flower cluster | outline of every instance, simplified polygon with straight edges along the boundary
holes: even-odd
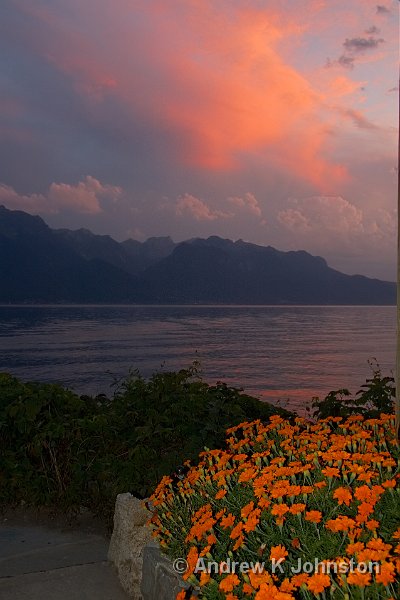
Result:
[[[171,557],[186,557],[188,565],[184,578],[191,586],[195,597],[211,600],[227,599],[286,600],[305,598],[360,599],[397,598],[400,568],[400,527],[399,448],[392,415],[381,415],[380,419],[365,420],[360,416],[352,416],[345,421],[338,417],[325,419],[315,424],[298,417],[292,424],[275,415],[267,425],[260,422],[243,423],[227,431],[226,449],[205,451],[200,456],[199,464],[190,468],[185,478],[177,484],[165,476],[150,499],[155,507],[151,523],[163,549]],[[238,572],[197,573],[196,566],[201,558],[221,564],[229,558],[265,567]],[[301,572],[298,566],[308,561],[316,562],[314,571]],[[341,565],[341,569],[324,569],[328,565]],[[190,597],[185,590],[177,598]],[[281,568],[272,568],[277,560]]]

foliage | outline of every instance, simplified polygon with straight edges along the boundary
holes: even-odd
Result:
[[[322,401],[318,397],[314,397],[311,405],[314,410],[313,417],[319,419],[324,419],[331,416],[338,416],[347,417],[354,414],[361,414],[366,418],[377,418],[382,412],[387,414],[394,412],[394,402],[396,394],[394,378],[387,376],[383,377],[379,365],[374,366],[370,363],[373,372],[372,377],[367,379],[365,385],[364,383],[353,398],[348,389],[340,389],[335,391],[331,391]]]
[[[275,415],[266,426],[258,420],[228,429],[225,449],[202,452],[200,464],[190,468],[183,480],[177,483],[165,476],[149,501],[153,508],[152,525],[163,549],[172,559],[186,557],[187,566],[184,578],[191,588],[177,594],[177,599],[195,597],[207,600],[283,600],[319,598],[337,600],[363,600],[394,599],[398,590],[400,567],[400,528],[399,447],[394,428],[394,416],[382,414],[379,419],[366,419],[360,415],[324,419],[316,424],[298,417],[293,424]],[[303,566],[313,563],[310,571],[297,573],[299,562]],[[229,561],[248,565],[247,569],[229,567]],[[204,570],[211,560],[211,574]]]
[[[22,501],[35,506],[52,506],[64,511],[86,507],[97,513],[110,517],[117,493],[129,491],[140,497],[148,495],[162,476],[170,473],[187,458],[195,458],[204,446],[215,447],[222,443],[225,429],[246,419],[268,419],[272,413],[290,414],[260,401],[222,383],[210,387],[199,378],[196,366],[177,372],[157,373],[146,381],[136,371],[118,385],[112,400],[103,395],[95,397],[79,396],[57,385],[34,383],[23,383],[7,373],[0,374],[0,504],[17,504]]]

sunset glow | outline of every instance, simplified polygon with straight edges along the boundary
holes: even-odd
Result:
[[[397,67],[398,3],[394,0],[305,1],[159,0],[88,0],[83,3],[76,0],[4,0],[0,9],[2,64],[0,83],[0,204],[43,216],[52,227],[86,227],[97,233],[109,233],[119,240],[170,234],[175,240],[216,235],[289,249],[302,249],[324,256],[334,268],[394,280],[395,270],[398,71]]]

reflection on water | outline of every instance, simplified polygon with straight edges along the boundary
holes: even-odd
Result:
[[[194,359],[201,362],[204,378],[211,382],[222,380],[263,398],[285,403],[289,397],[289,406],[299,409],[314,395],[324,395],[332,389],[348,387],[354,392],[370,373],[367,360],[375,356],[385,374],[394,369],[396,307],[365,307],[181,306],[49,306],[22,307],[2,306],[0,310],[0,370],[6,370],[24,379],[59,382],[81,393],[109,393],[114,377],[126,376],[130,368],[138,368],[146,377],[156,370],[171,370],[187,367]]]

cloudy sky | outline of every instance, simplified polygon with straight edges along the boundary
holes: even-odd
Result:
[[[282,250],[301,249],[324,256],[332,266],[349,273],[361,273],[387,279],[395,279],[398,92],[398,0],[220,0],[0,0],[0,204],[42,216],[52,227],[85,228],[123,240],[128,237],[143,240],[150,236],[169,235],[175,240],[216,235],[274,246]]]

